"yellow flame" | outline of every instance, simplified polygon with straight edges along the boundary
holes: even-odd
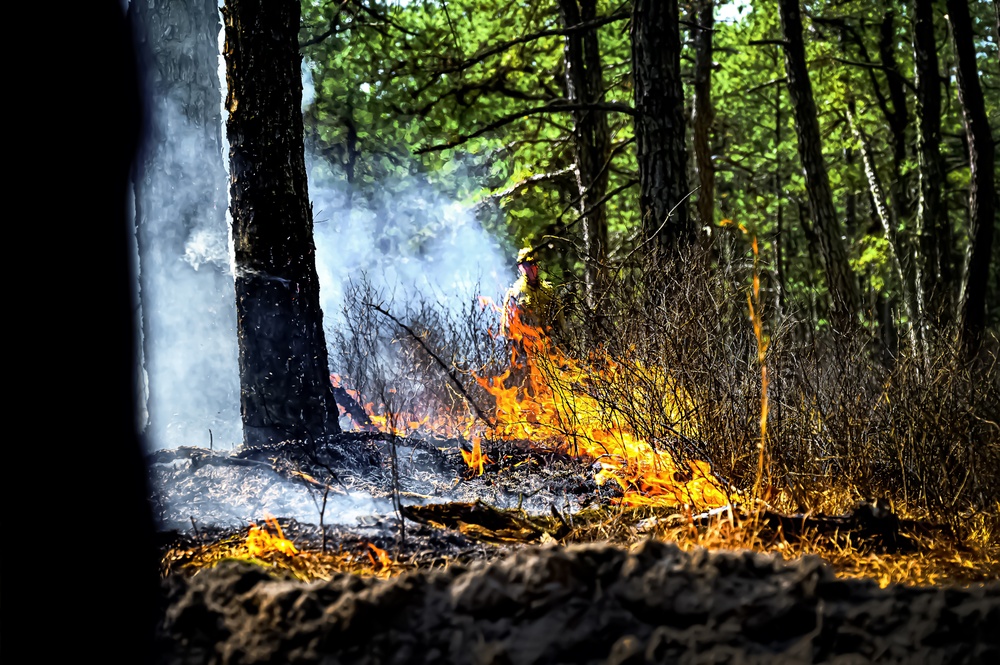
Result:
[[[269,513],[265,513],[265,527],[259,527],[255,524],[251,524],[246,539],[246,546],[251,556],[261,556],[268,553],[277,552],[290,556],[298,555],[298,550],[292,542],[284,537],[282,530],[275,517]],[[266,529],[269,525],[277,535],[273,535]]]

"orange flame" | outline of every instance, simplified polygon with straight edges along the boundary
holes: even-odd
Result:
[[[478,383],[496,399],[496,427],[486,432],[489,438],[529,440],[545,446],[596,460],[600,468],[595,477],[599,485],[612,479],[623,491],[622,504],[631,506],[688,504],[701,508],[716,507],[730,503],[730,497],[713,474],[707,462],[694,460],[678,463],[669,453],[658,450],[624,426],[614,425],[598,401],[585,391],[594,373],[611,376],[623,368],[608,357],[599,357],[601,369],[586,366],[565,355],[541,329],[526,322],[517,308],[507,313],[505,331],[513,343],[511,370],[492,378],[477,377]],[[662,387],[665,395],[682,393],[665,374],[634,366]],[[524,375],[522,386],[510,381],[512,372]],[[681,405],[665,405],[676,409]]]
[[[292,542],[284,537],[282,530],[275,517],[269,513],[265,513],[266,526],[263,528],[251,523],[246,539],[246,546],[251,556],[260,556],[272,552],[278,552],[290,556],[298,555],[298,550]],[[266,529],[269,525],[277,535],[273,534]]]
[[[463,449],[460,449],[463,459],[468,466],[477,472],[477,475],[482,475],[484,472],[485,464],[493,462],[487,455],[483,454],[481,447],[481,437],[475,436],[473,439],[473,447],[471,452],[467,452]]]
[[[496,377],[473,376],[494,399],[493,426],[487,426],[470,414],[439,413],[419,415],[385,412],[374,415],[371,403],[364,406],[373,425],[383,432],[403,437],[420,429],[451,438],[460,438],[474,442],[472,452],[461,451],[464,462],[480,476],[491,461],[483,451],[483,440],[523,440],[548,450],[556,450],[596,460],[598,485],[613,480],[623,491],[620,503],[628,506],[685,504],[701,510],[729,504],[733,498],[713,472],[709,463],[699,460],[679,461],[623,425],[615,423],[601,403],[586,391],[596,375],[613,379],[620,372],[641,373],[646,384],[659,386],[663,395],[674,395],[674,402],[663,401],[662,408],[679,420],[685,406],[682,389],[663,371],[647,368],[633,362],[626,368],[605,355],[597,353],[588,365],[566,356],[541,328],[525,320],[516,306],[505,312],[489,298],[480,297],[480,304],[491,307],[503,317],[502,334],[511,341],[510,368]]]
[[[385,550],[379,548],[371,543],[367,543],[367,546],[372,550],[367,554],[373,566],[377,564],[383,569],[389,568],[392,565],[393,561]],[[373,552],[375,556],[372,555]]]

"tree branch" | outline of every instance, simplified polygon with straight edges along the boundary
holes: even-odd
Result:
[[[438,76],[462,71],[482,62],[492,56],[501,53],[514,46],[550,36],[563,36],[586,30],[629,18],[629,12],[618,12],[607,16],[580,23],[564,28],[548,29],[529,34],[488,48],[480,52],[466,60],[451,67],[435,72]]]
[[[420,155],[452,148],[526,117],[542,113],[563,113],[581,110],[600,110],[634,115],[634,109],[626,104],[610,102],[583,104],[553,103],[520,111],[503,117],[469,134],[462,135],[445,143],[432,145],[417,149],[413,154]]]

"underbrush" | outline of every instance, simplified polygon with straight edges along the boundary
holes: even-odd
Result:
[[[597,404],[608,426],[625,430],[676,461],[707,461],[740,503],[800,513],[843,513],[863,498],[887,498],[899,515],[948,523],[963,538],[995,540],[1000,526],[1000,397],[996,339],[991,337],[974,366],[963,358],[951,330],[924,326],[928,352],[919,358],[906,349],[889,354],[876,333],[859,325],[845,331],[788,310],[777,316],[768,291],[756,288],[757,267],[719,261],[709,254],[695,254],[669,264],[650,261],[618,267],[598,294],[585,300],[572,284],[561,289],[546,332],[560,350],[560,360],[540,363],[555,391],[586,396]],[[403,431],[422,429],[447,414],[465,428],[454,436],[471,436],[474,421],[490,419],[493,398],[475,377],[498,377],[510,370],[510,343],[500,336],[497,310],[474,302],[458,320],[444,316],[441,308],[429,303],[395,304],[363,283],[354,286],[346,311],[347,329],[334,331],[335,361],[352,384]],[[586,370],[586,378],[564,386],[564,355]]]

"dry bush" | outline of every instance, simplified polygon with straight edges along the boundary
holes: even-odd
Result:
[[[963,360],[951,331],[929,331],[931,354],[925,364],[903,354],[886,362],[884,349],[862,328],[846,332],[815,326],[806,318],[775,319],[766,311],[768,408],[764,497],[783,509],[840,511],[857,499],[875,496],[891,498],[901,510],[958,522],[971,511],[996,514],[1000,508],[1000,402],[996,354],[984,351],[975,369]],[[584,314],[592,355],[605,356],[618,363],[615,374],[597,373],[588,391],[600,401],[610,420],[623,422],[653,445],[682,457],[694,456],[710,461],[717,472],[746,493],[757,481],[762,385],[762,369],[747,300],[754,267],[718,261],[710,251],[698,250],[669,262],[649,261],[620,269],[623,277],[607,287],[599,313]]]
[[[442,413],[475,414],[466,395],[478,405],[485,406],[490,402],[471,374],[491,376],[502,372],[510,358],[506,342],[495,337],[499,324],[495,311],[474,301],[467,304],[460,316],[453,316],[437,304],[426,300],[399,300],[375,288],[363,278],[348,286],[343,313],[344,325],[330,332],[333,363],[346,378],[348,385],[373,402],[373,409],[380,414],[396,414],[408,419],[417,419]]]
[[[948,330],[929,333],[931,354],[925,364],[903,354],[890,360],[871,333],[860,328],[845,333],[812,324],[810,318],[788,314],[779,319],[764,309],[769,408],[761,497],[782,510],[841,512],[862,497],[888,497],[901,512],[960,523],[970,513],[1000,513],[1000,405],[995,352],[974,369],[964,362]],[[598,308],[588,311],[571,289],[564,289],[559,301],[568,324],[551,332],[557,344],[589,370],[583,385],[553,386],[553,392],[584,392],[596,401],[609,425],[625,429],[676,458],[709,460],[717,474],[743,492],[747,499],[757,483],[761,425],[762,369],[747,300],[754,269],[750,262],[721,261],[709,251],[696,251],[669,262],[647,259],[617,268],[597,298]],[[509,346],[489,333],[497,329],[496,313],[473,302],[458,320],[448,318],[432,303],[393,304],[361,282],[350,291],[346,313],[350,333],[334,332],[335,362],[363,394],[383,402],[387,410],[417,415],[447,412],[472,413],[465,396],[453,386],[456,379],[477,404],[489,412],[493,402],[470,375],[495,376],[509,367]],[[396,322],[379,313],[372,304],[393,311]],[[560,377],[556,367],[549,376],[554,383]]]

